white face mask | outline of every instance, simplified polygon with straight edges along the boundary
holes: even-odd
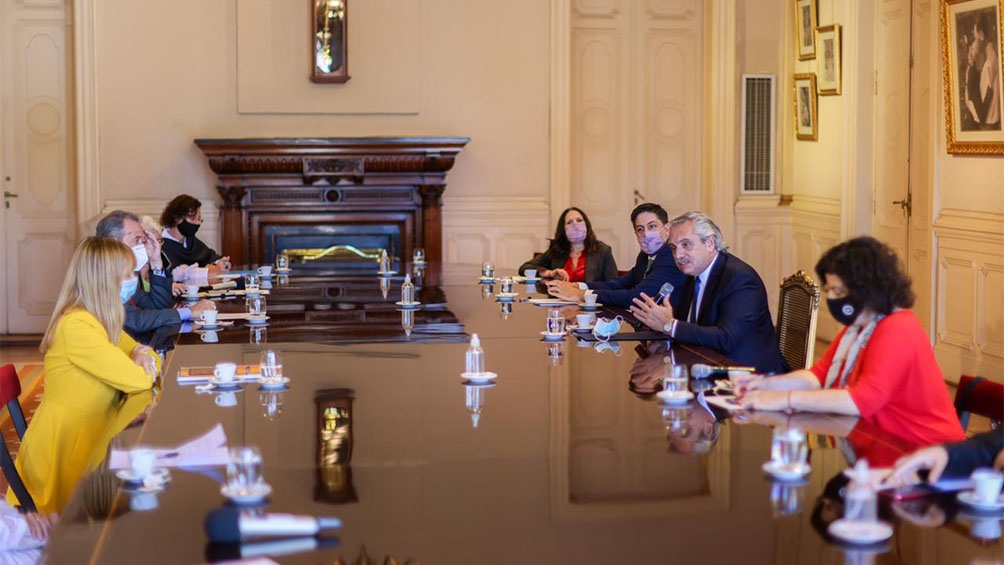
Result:
[[[148,262],[149,258],[146,249],[145,245],[141,244],[132,247],[131,249],[136,259],[136,265],[133,271],[137,271],[140,269]]]
[[[612,336],[619,332],[622,320],[624,319],[620,316],[616,316],[615,318],[609,319],[602,317],[597,320],[593,328],[593,334],[600,342],[606,342]]]

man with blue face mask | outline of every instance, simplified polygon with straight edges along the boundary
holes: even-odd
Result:
[[[123,329],[132,336],[147,333],[166,325],[187,322],[200,315],[202,311],[216,308],[212,301],[204,300],[189,308],[173,308],[172,278],[163,269],[164,265],[159,242],[143,228],[139,218],[131,212],[116,210],[106,215],[98,224],[95,235],[113,238],[122,242],[131,248],[136,258],[135,277],[123,283],[119,294],[125,306],[125,317]],[[149,272],[150,291],[141,288],[140,277],[143,271]]]
[[[598,296],[598,302],[605,305],[628,308],[634,299],[640,297],[642,293],[656,297],[667,282],[676,287],[681,286],[686,276],[679,270],[673,258],[673,254],[666,242],[669,234],[668,225],[668,214],[659,204],[645,203],[636,207],[631,214],[632,225],[641,250],[636,260],[635,266],[626,274],[613,280],[591,283],[587,285],[555,280],[547,282],[549,294],[561,299],[582,302],[586,289],[593,290]]]

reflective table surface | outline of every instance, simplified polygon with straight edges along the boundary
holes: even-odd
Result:
[[[435,287],[455,340],[405,333],[399,322],[353,335],[347,323],[335,331],[368,339],[331,340],[322,324],[292,340],[276,340],[278,326],[269,326],[265,343],[253,343],[253,329],[237,327],[223,331],[219,343],[197,343],[197,334],[183,334],[167,356],[160,398],[145,420],[117,435],[112,448],[126,448],[137,443],[169,448],[195,438],[221,423],[230,444],[260,447],[266,481],[274,488],[266,504],[245,511],[336,516],[345,522],[327,547],[272,557],[281,563],[710,563],[893,562],[966,563],[978,559],[1001,559],[1000,517],[974,516],[958,509],[952,498],[881,506],[881,516],[896,528],[892,540],[863,548],[842,546],[825,535],[826,524],[841,516],[841,473],[858,455],[886,464],[913,447],[855,418],[819,415],[750,414],[740,423],[695,401],[682,406],[662,405],[655,395],[666,362],[723,364],[722,356],[687,346],[624,341],[598,349],[569,337],[552,344],[541,339],[548,309],[517,301],[509,312],[478,284],[475,273]],[[207,512],[228,504],[220,493],[225,469],[173,470],[165,490],[141,498],[123,489],[105,463],[80,484],[53,535],[46,554],[50,563],[200,563],[262,548],[254,542],[239,546],[210,544],[202,526]],[[255,365],[263,348],[281,350],[290,390],[268,393],[252,383],[226,397],[176,383],[182,367],[211,366],[223,360]],[[760,468],[770,457],[772,427],[791,425],[808,432],[812,470],[804,482],[773,482]],[[484,385],[461,381],[468,335],[481,335],[488,370],[498,374],[497,381]],[[380,298],[348,308],[332,300],[330,311],[380,311],[402,315]],[[711,382],[691,381],[692,391],[710,394]],[[972,535],[992,535],[996,523],[997,540],[983,540]],[[395,280],[388,299],[391,304],[401,280]],[[363,282],[380,291],[376,276]],[[331,287],[332,281],[302,281]]]

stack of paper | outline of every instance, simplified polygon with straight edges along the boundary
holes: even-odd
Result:
[[[221,424],[217,423],[211,430],[202,436],[180,445],[173,449],[155,449],[155,466],[160,467],[194,467],[226,465],[229,459],[226,435]],[[125,469],[130,467],[128,451],[115,449],[111,453],[109,461],[109,469],[114,470]]]

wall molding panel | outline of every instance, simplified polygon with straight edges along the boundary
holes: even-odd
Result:
[[[554,226],[551,219],[547,200],[542,197],[465,197],[444,198],[444,220],[443,224],[444,262],[453,264],[478,265],[485,261],[493,261],[497,268],[513,270],[517,268],[537,251],[543,251],[546,247],[547,239],[553,232]]]
[[[947,209],[941,210],[934,224],[936,247],[936,273],[934,346],[936,355],[947,380],[956,383],[962,374],[980,375],[1004,383],[1004,259],[1000,251],[1004,246],[1004,215],[1000,214]]]

